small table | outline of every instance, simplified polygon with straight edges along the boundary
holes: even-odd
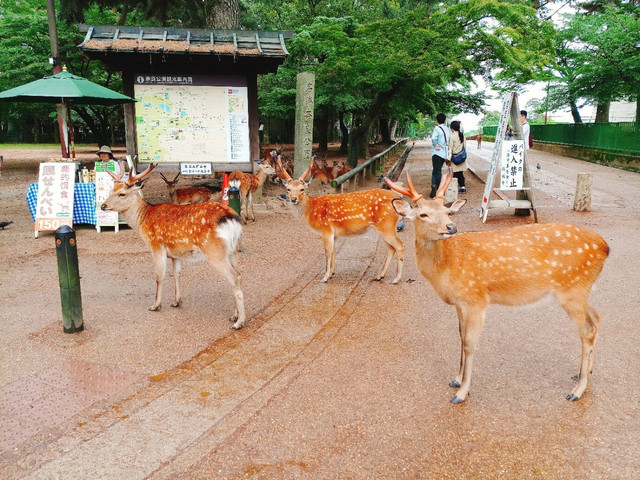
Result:
[[[89,224],[96,225],[97,221],[96,216],[96,206],[95,183],[91,182],[87,183],[75,183],[74,188],[73,224]],[[28,191],[26,197],[30,213],[34,222],[36,214],[38,187],[38,182],[29,185]]]

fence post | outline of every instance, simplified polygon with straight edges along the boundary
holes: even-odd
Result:
[[[63,331],[66,333],[74,333],[84,330],[83,321],[81,291],[75,231],[68,226],[64,225],[56,230],[54,235],[56,246],[59,282],[61,300],[63,323]]]
[[[576,186],[576,190],[573,208],[576,211],[586,211],[590,209],[591,201],[591,190],[593,178],[592,173],[578,173]]]

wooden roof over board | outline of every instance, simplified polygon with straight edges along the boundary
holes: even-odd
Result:
[[[196,68],[215,63],[221,63],[260,73],[275,72],[288,56],[285,40],[292,37],[292,32],[288,31],[211,30],[205,29],[193,29],[79,24],[80,32],[86,32],[85,40],[79,45],[85,55],[92,59],[99,60],[118,70],[127,69],[129,65],[137,71],[143,71],[141,67],[146,63],[150,71],[158,69],[151,66],[190,65]]]

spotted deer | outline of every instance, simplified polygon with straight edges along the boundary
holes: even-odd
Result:
[[[203,202],[212,200],[217,201],[221,198],[221,193],[214,193],[205,187],[188,187],[179,189],[176,187],[180,174],[179,172],[173,180],[168,180],[161,172],[160,175],[166,184],[170,195],[171,202],[176,205],[185,205]]]
[[[399,216],[392,207],[392,200],[400,198],[394,193],[386,190],[378,189],[316,197],[310,197],[304,192],[308,185],[305,180],[311,170],[311,166],[296,180],[292,179],[285,169],[287,195],[297,214],[305,220],[310,227],[321,235],[324,243],[326,260],[326,270],[322,281],[327,282],[335,273],[335,238],[341,236],[361,235],[370,227],[376,228],[387,245],[387,256],[380,274],[376,277],[376,281],[382,280],[386,274],[394,254],[397,254],[397,274],[391,283],[396,284],[400,281],[404,256],[404,245],[397,235],[396,227]]]
[[[231,284],[235,299],[235,311],[232,328],[238,329],[245,325],[245,313],[241,283],[241,276],[238,271],[235,255],[242,229],[240,219],[230,207],[214,202],[207,202],[188,205],[176,205],[168,204],[150,205],[138,194],[142,187],[142,182],[157,165],[152,164],[143,172],[122,182],[123,168],[118,176],[109,172],[116,182],[108,197],[101,206],[102,210],[121,212],[129,225],[135,230],[151,248],[156,274],[156,292],[155,301],[149,310],[158,311],[161,307],[162,285],[165,274],[167,257],[172,260],[175,284],[175,300],[172,307],[180,307],[182,300],[179,279],[182,260],[190,257],[196,252],[202,252],[210,264]]]
[[[487,307],[491,304],[514,306],[534,303],[551,291],[561,306],[577,325],[582,345],[582,355],[577,385],[566,398],[571,401],[578,400],[586,390],[589,375],[594,365],[593,353],[601,318],[597,311],[588,304],[588,296],[602,269],[610,248],[601,236],[589,230],[565,223],[531,224],[501,230],[463,233],[457,235],[457,228],[448,215],[458,212],[467,200],[458,200],[449,207],[444,205],[444,197],[453,175],[450,169],[443,177],[434,199],[426,199],[415,190],[407,173],[407,188],[385,178],[387,185],[394,190],[412,199],[417,206],[413,209],[405,200],[393,200],[393,206],[399,214],[414,221],[416,258],[418,267],[444,302],[455,307],[458,315],[461,344],[460,368],[458,374],[449,385],[458,389],[451,402],[455,404],[463,402],[469,393],[474,355],[481,331]]]
[[[239,189],[241,202],[241,214],[242,220],[246,225],[249,215],[249,206],[251,209],[251,220],[255,222],[255,216],[253,202],[253,195],[264,183],[267,177],[276,173],[276,169],[268,164],[260,164],[257,175],[235,171],[231,173],[229,177],[230,181],[230,186],[235,186]],[[244,207],[244,212],[242,212],[242,207]]]

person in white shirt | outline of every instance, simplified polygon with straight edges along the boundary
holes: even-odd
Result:
[[[442,168],[448,157],[447,151],[450,134],[449,130],[445,124],[446,120],[445,114],[439,113],[436,117],[436,126],[433,131],[431,136],[432,144],[432,164],[433,168],[431,182],[431,189],[430,198],[434,198],[438,187],[440,184],[442,173]]]
[[[530,126],[527,121],[527,111],[525,110],[520,110],[522,126],[523,134],[523,140],[525,145],[525,149],[528,150],[529,149],[530,141],[529,136],[530,138]]]

